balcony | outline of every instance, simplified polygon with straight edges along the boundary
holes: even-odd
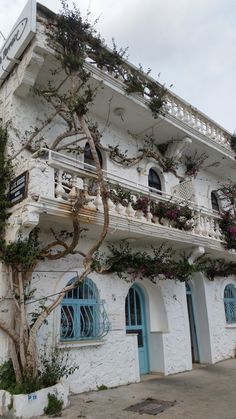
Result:
[[[168,89],[165,96],[164,115],[164,119],[176,126],[181,127],[194,135],[196,135],[206,141],[211,146],[217,146],[224,152],[229,153],[227,152],[233,153],[230,144],[230,140],[231,134],[221,126],[187,102],[169,90]],[[127,62],[121,72],[108,71],[105,67],[99,69],[96,64],[88,59],[87,68],[96,80],[103,80],[104,86],[108,86],[116,92],[120,91],[124,96],[125,82],[133,72],[131,71],[140,71],[134,66]],[[128,97],[132,97],[134,102],[139,104],[145,106],[149,100],[148,92],[144,91],[143,94],[132,94]],[[156,82],[152,77],[144,75],[145,78],[152,82]]]
[[[130,194],[134,203],[140,197],[148,199],[147,211],[136,210],[132,202],[118,202],[112,198],[112,192],[108,200],[110,220],[108,239],[117,240],[132,237],[138,238],[150,244],[159,241],[167,241],[187,250],[190,246],[202,246],[216,252],[224,250],[218,222],[219,216],[216,212],[197,205],[189,198],[193,198],[191,182],[184,182],[173,188],[173,196],[167,194],[162,191],[152,190],[146,186],[104,171],[104,178],[109,183],[110,193],[118,187]],[[90,235],[97,234],[103,223],[103,208],[100,190],[96,183],[96,177],[95,168],[71,157],[50,150],[44,149],[28,162],[29,176],[29,192],[28,197],[24,204],[25,221],[23,222],[27,227],[30,223],[27,217],[27,207],[30,214],[38,214],[38,221],[58,224],[65,227],[71,213],[72,203],[82,192],[85,203],[79,213],[80,223],[90,227]],[[181,228],[176,226],[176,222],[168,218],[155,216],[152,212],[152,205],[162,203],[169,204],[178,204],[179,208],[190,208],[193,215],[192,220]],[[16,205],[16,210],[23,204]]]

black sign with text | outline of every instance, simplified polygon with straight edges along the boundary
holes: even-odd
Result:
[[[9,199],[12,205],[16,204],[22,200],[26,198],[27,194],[28,184],[28,171],[25,171],[20,175],[15,178],[10,184],[9,195]]]

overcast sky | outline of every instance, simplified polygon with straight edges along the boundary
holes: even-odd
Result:
[[[152,77],[157,78],[160,72],[159,81],[167,85],[173,84],[172,90],[227,129],[232,132],[236,129],[235,109],[236,105],[236,0],[75,0],[83,15],[90,6],[92,20],[100,16],[97,27],[103,37],[109,45],[113,36],[118,46],[124,47],[129,46],[129,60],[135,64],[141,63],[145,69],[152,68]],[[12,28],[27,0],[0,0],[0,29],[6,37]],[[41,0],[42,4],[55,11],[60,10],[60,0]]]

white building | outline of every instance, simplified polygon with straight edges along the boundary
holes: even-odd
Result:
[[[212,363],[235,356],[236,334],[236,314],[231,311],[228,315],[226,297],[231,297],[232,311],[236,306],[234,297],[236,281],[234,277],[218,277],[212,282],[202,273],[195,273],[188,284],[172,279],[157,279],[155,284],[146,279],[137,279],[133,282],[125,281],[113,273],[105,274],[92,273],[80,289],[67,294],[62,303],[49,318],[49,322],[41,328],[38,336],[39,344],[56,345],[69,352],[73,360],[80,368],[70,378],[71,391],[78,392],[94,389],[103,384],[109,387],[139,381],[140,374],[159,372],[166,375],[192,369],[193,362]],[[145,215],[121,204],[110,204],[110,223],[106,242],[118,244],[122,239],[135,249],[145,250],[151,246],[158,247],[164,242],[179,253],[186,252],[192,254],[192,261],[201,254],[206,253],[212,257],[235,261],[235,254],[224,248],[223,239],[218,226],[219,210],[222,204],[216,191],[225,180],[235,179],[235,164],[234,153],[230,146],[230,133],[169,90],[166,95],[165,113],[154,119],[143,97],[135,94],[129,95],[125,94],[122,81],[89,63],[93,80],[103,82],[103,89],[99,90],[89,114],[98,122],[99,130],[103,130],[102,145],[117,145],[131,156],[136,154],[142,145],[146,134],[152,136],[157,144],[169,143],[165,156],[178,162],[178,177],[172,172],[164,172],[153,158],[143,159],[131,167],[125,167],[113,161],[105,152],[101,152],[102,166],[108,180],[135,194],[147,196],[157,203],[171,200],[188,201],[188,205],[195,211],[193,228],[187,231],[175,228],[167,219],[162,225],[149,213]],[[43,153],[34,155],[20,145],[18,140],[30,126],[35,126],[37,120],[43,119],[48,111],[42,104],[41,99],[33,95],[31,88],[43,85],[48,81],[53,54],[46,44],[43,21],[51,14],[45,7],[37,5],[37,31],[34,27],[34,13],[31,17],[32,32],[11,44],[6,52],[1,69],[1,117],[4,123],[10,120],[19,133],[10,129],[10,140],[13,145],[17,163],[16,176],[28,172],[28,190],[26,196],[12,207],[7,238],[14,241],[19,233],[26,235],[35,227],[40,227],[40,239],[47,241],[52,227],[55,231],[70,229],[71,204],[67,196],[72,186],[87,193],[88,180],[94,177],[93,164],[89,154],[77,156],[45,149]],[[33,298],[37,299],[57,293],[82,270],[82,256],[76,254],[54,261],[42,261],[36,266],[32,286],[37,289]],[[96,187],[90,194],[90,200],[80,213],[81,222],[87,230],[81,248],[84,252],[98,236],[104,220],[99,192]],[[184,156],[194,156],[196,150],[198,156],[203,153],[208,156],[195,176],[185,176]],[[5,333],[0,331],[0,354],[2,359],[8,355],[9,343]],[[60,132],[62,122],[58,118],[45,134],[49,140]],[[1,298],[7,295],[7,270],[2,266],[0,288]],[[1,317],[8,322],[11,315],[6,304],[2,303]],[[100,327],[96,327],[97,318],[103,321]],[[225,287],[232,284],[231,295]],[[108,112],[110,121],[106,127]],[[24,30],[28,31],[28,20]]]

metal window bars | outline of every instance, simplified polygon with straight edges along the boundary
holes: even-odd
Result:
[[[104,301],[98,301],[98,293],[96,285],[88,277],[79,287],[67,292],[61,303],[61,323],[60,334],[61,340],[72,340],[95,339],[99,339],[105,336],[108,332],[110,328],[110,325],[107,314],[104,307]]]
[[[235,323],[236,321],[236,290],[233,284],[230,284],[226,286],[224,292],[224,304],[226,319],[227,323]]]

